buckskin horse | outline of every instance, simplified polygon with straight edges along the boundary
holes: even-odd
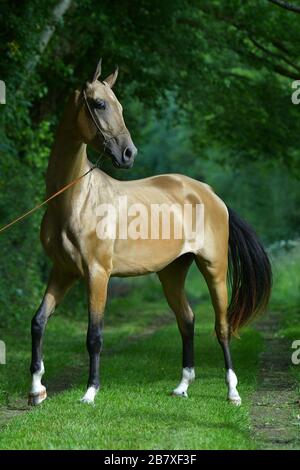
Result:
[[[42,355],[42,339],[48,319],[73,283],[79,278],[83,278],[87,287],[88,297],[88,319],[87,342],[90,364],[87,390],[81,401],[85,403],[93,403],[100,386],[99,367],[104,313],[110,276],[132,276],[157,272],[169,305],[175,314],[183,343],[182,380],[172,394],[186,397],[189,384],[194,380],[194,315],[184,292],[185,279],[190,265],[195,262],[207,283],[215,313],[215,331],[224,355],[229,401],[237,405],[241,403],[229,348],[230,336],[265,308],[271,291],[271,270],[268,258],[254,231],[205,184],[182,175],[174,174],[160,175],[144,179],[124,182],[112,178],[99,169],[94,169],[87,157],[87,145],[111,158],[115,166],[122,168],[131,168],[137,152],[123,118],[121,105],[112,90],[118,74],[117,70],[103,81],[99,80],[101,69],[101,60],[92,80],[71,96],[58,129],[49,162],[46,178],[46,188],[48,197],[78,178],[78,183],[49,202],[41,227],[41,241],[53,264],[47,287],[41,305],[32,320],[32,360],[31,364],[32,384],[29,396],[29,403],[36,406],[47,397],[46,388],[40,383],[45,370]],[[129,204],[173,203],[182,206],[187,203],[194,205],[202,204],[205,210],[203,223],[204,241],[191,247],[185,238],[160,239],[100,239],[96,232],[97,219],[95,215],[99,204],[115,204],[120,196],[126,196]],[[231,283],[231,299],[228,306],[227,277]]]

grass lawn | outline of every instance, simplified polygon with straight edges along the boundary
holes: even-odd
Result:
[[[278,334],[287,338],[291,346],[291,356],[293,352],[292,343],[296,340],[300,340],[300,244],[294,248],[289,250],[282,250],[276,255],[274,265],[274,286],[271,305],[273,309],[282,312],[282,326]],[[290,371],[296,379],[299,385],[299,394],[300,392],[300,364],[294,366],[291,361],[291,366]]]
[[[189,283],[189,292],[193,299],[196,316],[196,382],[190,386],[188,399],[170,396],[170,391],[179,383],[181,364],[181,341],[175,323],[171,317],[157,281],[151,277],[131,280],[133,288],[128,296],[111,300],[108,308],[104,337],[105,345],[102,357],[102,388],[97,397],[95,407],[78,403],[85,390],[88,368],[88,359],[85,347],[86,315],[72,317],[67,308],[49,322],[45,341],[45,377],[49,398],[39,407],[24,411],[6,422],[0,429],[0,449],[252,449],[257,447],[251,435],[249,411],[251,396],[255,389],[258,355],[262,347],[262,342],[258,333],[250,328],[243,331],[242,340],[233,340],[233,356],[240,383],[239,390],[243,400],[243,407],[237,408],[227,403],[222,354],[213,332],[214,315],[200,276],[193,273]],[[7,344],[7,366],[1,366],[0,389],[0,401],[3,411],[7,403],[12,407],[25,407],[25,398],[29,385],[30,338],[28,332],[28,326],[32,312],[28,312],[25,320],[17,331],[1,334]],[[153,334],[147,334],[147,325],[155,325],[157,329]],[[167,325],[164,319],[171,319]]]

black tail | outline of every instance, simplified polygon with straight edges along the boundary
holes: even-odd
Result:
[[[271,266],[267,255],[262,245],[253,229],[235,213],[232,209],[228,208],[229,214],[229,279],[232,291],[230,303],[228,309],[228,316],[232,332],[237,333],[238,329],[247,323],[259,313],[265,310],[269,300],[272,284],[272,275]]]

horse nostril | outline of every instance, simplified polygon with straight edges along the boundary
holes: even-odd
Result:
[[[130,147],[126,147],[123,153],[123,159],[125,162],[129,161],[132,157],[133,156],[133,152],[131,148]]]

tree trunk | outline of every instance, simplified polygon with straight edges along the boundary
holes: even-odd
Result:
[[[283,0],[267,0],[270,2],[280,7],[290,11],[295,12],[300,14],[300,6],[295,5],[289,2],[287,2]]]
[[[31,60],[27,62],[26,67],[26,71],[31,74],[34,70],[38,64],[39,60],[47,46],[53,35],[54,34],[57,22],[61,20],[65,14],[72,4],[72,0],[60,0],[53,10],[51,21],[51,25],[47,25],[42,32],[40,38],[38,42],[38,51]]]

